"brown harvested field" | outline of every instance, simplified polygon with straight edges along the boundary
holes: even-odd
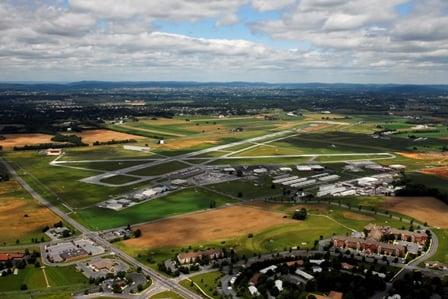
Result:
[[[448,167],[436,167],[432,168],[429,168],[421,170],[420,171],[421,173],[426,174],[435,175],[441,177],[448,178]]]
[[[429,152],[425,153],[411,152],[400,152],[397,154],[399,154],[404,157],[417,160],[422,160],[439,161],[443,161],[448,160],[448,154],[440,152]]]
[[[18,239],[23,243],[29,243],[31,238],[39,238],[43,237],[42,230],[46,225],[51,226],[61,219],[47,208],[41,206],[32,199],[21,187],[16,181],[0,182],[0,224],[0,244],[10,244],[14,242]]]
[[[73,133],[83,139],[81,140],[85,143],[91,144],[97,141],[101,142],[105,142],[113,140],[120,141],[118,140],[135,139],[142,139],[145,137],[124,133],[118,132],[110,130],[104,129],[100,129],[96,130],[87,130],[80,133]]]
[[[51,139],[53,136],[51,135],[35,133],[31,134],[24,134],[20,133],[22,134],[3,134],[3,136],[7,139],[3,140],[0,140],[0,145],[5,149],[11,149],[15,146],[20,146],[36,144],[43,143],[48,143],[52,142]]]
[[[382,206],[382,208],[410,216],[422,222],[426,222],[432,226],[437,226],[443,228],[448,228],[448,205],[432,197],[387,197]]]
[[[342,214],[345,218],[358,221],[373,221],[376,219],[370,216],[357,213],[356,213],[349,211],[343,211]]]
[[[253,207],[238,205],[189,215],[162,220],[157,222],[143,225],[139,227],[142,231],[142,237],[123,241],[126,246],[138,248],[151,248],[173,246],[180,246],[194,244],[212,240],[218,240],[236,237],[249,233],[254,233],[276,225],[295,223],[293,219],[283,218],[286,215],[282,213],[269,211]]]
[[[161,145],[156,145],[155,147],[162,149],[170,149],[174,150],[179,149],[184,149],[191,148],[205,144],[209,144],[213,145],[217,143],[218,141],[211,137],[210,136],[206,137],[205,136],[203,137],[196,137],[186,138],[174,139],[166,141],[165,144]]]

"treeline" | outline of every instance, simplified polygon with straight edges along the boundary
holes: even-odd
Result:
[[[135,143],[138,141],[134,139],[117,140],[111,139],[113,140],[103,142],[97,141],[96,140],[93,144],[93,146],[105,145],[122,144],[131,143]]]
[[[59,134],[61,133],[56,133],[56,135],[50,139],[53,141],[58,142],[65,142],[81,146],[86,145],[88,145],[82,142],[82,138],[78,136],[73,134],[69,135]]]
[[[410,182],[406,184],[404,188],[397,191],[396,194],[398,196],[410,197],[415,196],[428,196],[436,198],[442,201],[447,204],[448,204],[448,194],[441,191],[437,188],[429,187],[423,184],[420,184]]]
[[[42,150],[52,148],[68,148],[82,146],[88,146],[88,144],[83,144],[85,143],[80,144],[62,143],[41,143],[39,144],[28,145],[22,146],[16,146],[12,149],[15,151],[28,150]]]

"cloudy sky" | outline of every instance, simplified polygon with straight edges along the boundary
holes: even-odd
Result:
[[[428,83],[448,83],[448,0],[162,0],[0,0],[0,81],[152,80],[245,81],[290,82]]]

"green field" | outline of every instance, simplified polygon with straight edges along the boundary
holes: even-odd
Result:
[[[156,159],[161,157],[153,153],[148,153],[135,151],[125,150],[122,145],[108,145],[106,146],[84,147],[63,149],[65,153],[60,160],[63,161],[95,160],[113,160],[152,159]]]
[[[439,246],[435,255],[431,259],[431,261],[438,261],[442,263],[448,264],[448,230],[446,229],[434,229],[434,233],[438,236],[439,244]]]
[[[145,176],[156,176],[165,174],[179,170],[183,169],[189,166],[189,165],[179,161],[170,161],[172,162],[162,163],[164,164],[159,164],[145,168],[130,173],[128,173],[132,175]]]
[[[313,248],[315,240],[319,240],[320,236],[328,238],[335,234],[343,235],[351,233],[353,230],[362,231],[365,226],[370,223],[384,224],[399,228],[406,224],[400,221],[377,215],[365,215],[354,209],[350,211],[331,206],[329,209],[326,205],[307,205],[309,215],[305,221],[297,221],[296,223],[274,226],[259,232],[254,232],[251,238],[246,235],[231,239],[223,240],[211,240],[203,243],[195,244],[189,244],[192,246],[176,247],[156,248],[146,249],[126,246],[124,243],[117,243],[117,246],[142,262],[147,264],[157,270],[157,264],[174,257],[180,252],[193,249],[216,248],[226,247],[235,249],[236,253],[250,255],[261,253],[268,253],[287,250],[292,247],[308,248],[309,249]],[[274,209],[290,215],[295,211],[295,205],[279,204]]]
[[[92,229],[97,230],[101,230],[133,224],[156,220],[170,216],[186,213],[209,208],[211,199],[215,201],[217,206],[221,206],[227,203],[231,203],[235,202],[234,200],[200,188],[195,188],[175,192],[163,197],[148,201],[138,205],[130,207],[120,211],[116,211],[95,207],[91,207],[81,210],[71,215],[74,219]]]
[[[159,293],[149,298],[151,299],[182,299],[183,297],[174,292],[170,291],[166,291]]]
[[[148,163],[152,161],[143,161],[139,160],[137,161],[119,161],[97,162],[93,162],[95,161],[87,162],[77,162],[62,164],[60,164],[61,166],[76,167],[84,168],[92,170],[105,171],[112,171],[129,167],[142,164],[143,163]]]
[[[3,291],[4,292],[20,291],[21,284],[26,284],[29,290],[48,289],[43,272],[43,269],[34,267],[34,265],[30,265],[19,271],[18,275],[11,275],[4,277],[0,277],[0,299]],[[47,276],[48,282],[51,288],[55,287],[55,288],[67,286],[76,285],[79,290],[87,286],[87,279],[80,273],[76,271],[74,266],[68,267],[45,267],[45,272]]]
[[[48,164],[52,159],[34,152],[14,152],[7,155],[7,159],[12,162],[11,164],[22,178],[28,182],[34,189],[52,203],[60,206],[64,203],[73,208],[80,208],[94,204],[105,200],[110,196],[118,195],[131,190],[142,185],[142,183],[130,186],[114,188],[84,183],[79,180],[99,173],[92,171],[51,166]]]
[[[271,188],[271,179],[267,177],[262,177],[258,182],[246,181],[242,180],[238,180],[211,185],[208,185],[209,188],[228,194],[232,196],[237,196],[242,193],[242,199],[248,199],[263,198],[279,195],[282,193],[282,189],[278,186],[274,189]]]
[[[100,180],[100,182],[108,184],[115,184],[117,185],[124,184],[136,181],[138,180],[138,178],[124,175],[116,175]]]
[[[197,275],[185,280],[180,281],[180,284],[186,288],[190,289],[198,294],[203,296],[201,290],[209,296],[213,298],[221,298],[218,294],[216,289],[220,284],[220,279],[223,274],[218,271],[214,272],[210,272],[202,274]]]

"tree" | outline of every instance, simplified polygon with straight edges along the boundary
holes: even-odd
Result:
[[[293,215],[292,218],[298,220],[305,220],[307,216],[307,210],[304,208],[299,209],[301,210],[296,210]]]
[[[216,201],[215,200],[211,200],[209,204],[209,208],[213,209],[214,208],[216,207]]]
[[[141,237],[142,233],[140,229],[138,229],[134,231],[134,237],[137,238]]]

